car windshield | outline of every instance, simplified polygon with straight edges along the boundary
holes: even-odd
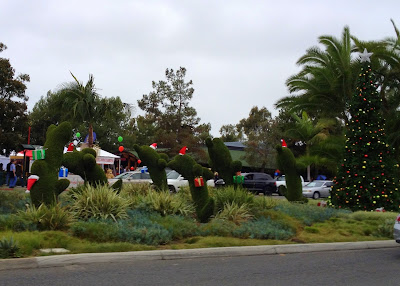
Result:
[[[114,177],[116,179],[121,179],[125,178],[131,174],[129,173],[124,173],[120,174]]]
[[[179,173],[173,170],[171,171],[167,174],[167,179],[179,179],[177,178],[181,175]]]
[[[309,183],[305,186],[310,187],[321,187],[324,183],[325,182],[318,181],[314,181]]]

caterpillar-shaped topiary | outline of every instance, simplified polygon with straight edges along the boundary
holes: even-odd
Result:
[[[203,167],[195,162],[193,158],[188,155],[176,155],[172,161],[168,163],[169,167],[175,170],[185,177],[188,181],[192,198],[195,204],[196,212],[198,220],[203,223],[207,222],[213,214],[214,210],[214,201],[209,195],[206,181],[213,177],[213,173],[208,169]],[[196,187],[194,182],[196,178],[199,178],[202,177],[204,182],[203,186]]]
[[[286,190],[284,194],[288,201],[306,202],[307,198],[304,197],[302,193],[302,184],[300,176],[300,171],[305,168],[305,166],[297,163],[295,158],[291,150],[286,147],[278,146],[276,147],[277,153],[277,164],[279,169],[283,171],[285,175],[286,185]]]
[[[206,144],[208,148],[209,157],[210,159],[209,163],[211,167],[214,171],[218,172],[220,177],[225,181],[225,185],[233,185],[233,176],[235,176],[237,172],[241,171],[242,167],[242,163],[239,161],[233,161],[229,150],[224,143],[220,138],[216,138],[212,139],[207,137]]]
[[[70,138],[72,130],[71,124],[68,122],[63,122],[57,126],[53,125],[49,126],[46,133],[46,140],[43,147],[45,151],[45,159],[41,160],[37,160],[32,164],[31,171],[31,175],[36,175],[40,178],[32,187],[30,193],[32,203],[37,207],[43,203],[47,205],[50,205],[57,201],[58,195],[62,193],[70,184],[69,180],[65,179],[58,180],[59,170],[62,164],[62,162],[64,147],[68,142]]]
[[[167,190],[168,186],[167,181],[165,169],[167,165],[168,156],[165,154],[156,152],[154,149],[149,146],[144,146],[134,145],[134,148],[138,154],[140,159],[147,167],[154,185],[157,190]]]

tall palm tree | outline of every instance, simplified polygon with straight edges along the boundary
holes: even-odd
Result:
[[[307,50],[305,55],[296,62],[304,68],[297,74],[289,78],[286,83],[289,89],[290,93],[299,93],[279,100],[276,104],[277,107],[289,107],[293,112],[306,111],[311,115],[321,117],[339,118],[347,122],[349,117],[346,112],[348,105],[348,101],[355,87],[356,71],[358,72],[358,61],[352,57],[352,52],[356,51],[352,46],[349,28],[345,27],[343,31],[341,39],[330,36],[323,36],[319,37],[319,43],[324,46],[324,51],[318,47],[313,47]]]
[[[75,81],[71,83],[65,84],[61,92],[65,93],[65,101],[63,105],[65,109],[71,111],[73,117],[82,121],[88,124],[88,143],[89,147],[93,147],[93,123],[98,116],[104,111],[98,103],[100,99],[100,97],[94,84],[94,78],[92,74],[89,75],[89,81],[84,85],[70,72]]]

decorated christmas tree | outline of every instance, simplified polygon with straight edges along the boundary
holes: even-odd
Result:
[[[335,180],[335,184],[331,193],[331,202],[333,206],[340,208],[345,208],[353,210],[375,210],[380,208],[397,211],[399,210],[398,172],[398,164],[394,161],[393,154],[393,149],[386,143],[385,124],[381,112],[381,99],[378,94],[374,75],[370,65],[370,57],[373,53],[368,53],[366,50],[360,55],[361,69],[358,80],[356,90],[350,101],[349,111],[351,118],[346,126],[346,142],[344,158],[342,163],[339,167],[337,176]]]

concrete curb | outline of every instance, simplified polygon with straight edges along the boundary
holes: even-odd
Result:
[[[166,260],[187,259],[217,257],[251,256],[260,255],[271,255],[297,253],[302,253],[332,251],[357,250],[366,249],[391,248],[398,247],[398,244],[392,240],[386,240],[382,241],[353,242],[335,243],[324,243],[302,244],[254,246],[234,247],[208,248],[179,250],[164,250],[144,251],[126,252],[104,253],[74,254],[59,255],[16,259],[0,259],[0,270],[26,269],[50,267],[57,267],[69,265],[73,265],[97,263],[106,263],[130,261],[157,260]]]

